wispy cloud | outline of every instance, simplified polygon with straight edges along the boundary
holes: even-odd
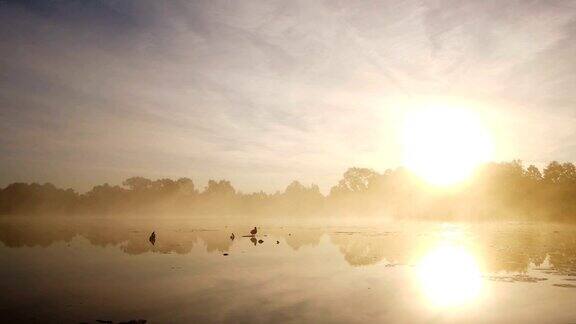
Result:
[[[395,128],[398,116],[396,98],[426,95],[463,97],[486,103],[511,138],[539,129],[538,123],[552,123],[551,130],[535,149],[531,137],[513,141],[514,147],[498,158],[576,158],[573,143],[564,140],[576,131],[572,90],[576,73],[575,10],[571,1],[339,1],[321,2],[299,1],[94,1],[63,1],[0,2],[0,166],[0,183],[40,180],[84,189],[103,180],[114,182],[136,173],[146,176],[190,176],[200,181],[225,176],[244,191],[282,189],[292,178],[311,179],[326,189],[348,165],[363,165],[381,170],[400,164]]]

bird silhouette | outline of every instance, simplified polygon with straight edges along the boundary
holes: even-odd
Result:
[[[256,235],[257,233],[257,227],[253,227],[255,228],[251,230],[250,233],[252,235]]]
[[[235,235],[233,232],[230,237],[231,240],[234,240],[235,239]]]
[[[251,237],[250,240],[254,245],[255,247],[257,244],[257,240],[253,237]]]
[[[155,244],[156,239],[156,235],[154,231],[153,231],[149,238],[150,243],[153,245]]]

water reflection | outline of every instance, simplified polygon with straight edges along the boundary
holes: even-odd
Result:
[[[230,251],[233,245],[250,243],[255,246],[273,244],[282,242],[295,251],[308,247],[318,246],[324,236],[335,246],[348,264],[355,267],[369,266],[383,262],[391,266],[417,264],[430,258],[447,258],[450,250],[455,253],[473,255],[476,261],[481,260],[481,272],[496,273],[503,272],[526,273],[530,267],[556,274],[576,277],[576,231],[574,227],[533,224],[528,224],[461,226],[425,223],[421,224],[396,224],[384,228],[308,227],[270,226],[259,227],[258,237],[238,237],[231,239],[231,232],[248,233],[251,228],[247,225],[225,226],[200,226],[190,223],[166,222],[157,225],[155,221],[73,218],[59,220],[36,218],[0,218],[0,242],[7,247],[46,247],[58,242],[70,242],[76,237],[86,238],[92,245],[104,247],[113,245],[128,254],[137,255],[149,252],[168,254],[188,254],[196,246],[202,246],[206,252],[222,253]],[[423,259],[423,251],[428,251],[429,257]],[[156,234],[151,238],[152,228]],[[260,245],[258,239],[264,239]]]
[[[452,307],[459,306],[474,301],[480,294],[482,287],[482,275],[477,262],[473,254],[464,247],[450,242],[443,242],[429,250],[418,264],[417,269],[418,278],[422,289],[427,298],[434,306],[445,307]]]
[[[397,223],[363,227],[339,226],[284,226],[265,224],[202,224],[186,220],[69,218],[57,220],[50,218],[0,218],[0,277],[14,279],[0,281],[0,290],[11,294],[0,294],[0,314],[9,314],[7,322],[16,322],[36,316],[36,322],[92,322],[98,318],[115,319],[142,318],[158,323],[217,322],[283,322],[454,322],[565,322],[576,317],[576,311],[566,312],[576,300],[574,279],[576,275],[576,232],[573,227],[536,224],[479,224]],[[527,305],[538,305],[543,315],[535,319],[525,310]],[[259,231],[254,237],[244,237],[256,225]],[[154,246],[149,240],[152,232],[156,233]]]

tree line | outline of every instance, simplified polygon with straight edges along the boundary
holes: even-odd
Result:
[[[439,189],[428,186],[403,167],[379,173],[371,169],[354,167],[347,170],[327,195],[323,195],[317,185],[304,185],[298,181],[293,181],[284,190],[273,193],[258,192],[244,193],[236,190],[228,180],[210,180],[203,189],[199,190],[190,178],[152,180],[142,177],[131,177],[119,185],[97,185],[87,192],[81,194],[71,189],[61,189],[49,183],[13,183],[0,190],[0,215],[41,214],[73,215],[88,214],[99,215],[129,213],[146,214],[171,213],[184,213],[194,215],[229,215],[233,214],[269,216],[288,215],[295,217],[302,215],[317,214],[349,216],[385,216],[402,218],[451,219],[477,219],[481,220],[502,219],[571,221],[576,219],[576,167],[570,162],[561,163],[554,161],[541,170],[532,164],[526,167],[518,159],[510,162],[488,163],[481,166],[469,180],[454,187]]]

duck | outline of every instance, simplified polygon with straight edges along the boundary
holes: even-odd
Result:
[[[257,227],[253,227],[255,228],[251,230],[250,233],[252,235],[256,235],[257,233]]]

